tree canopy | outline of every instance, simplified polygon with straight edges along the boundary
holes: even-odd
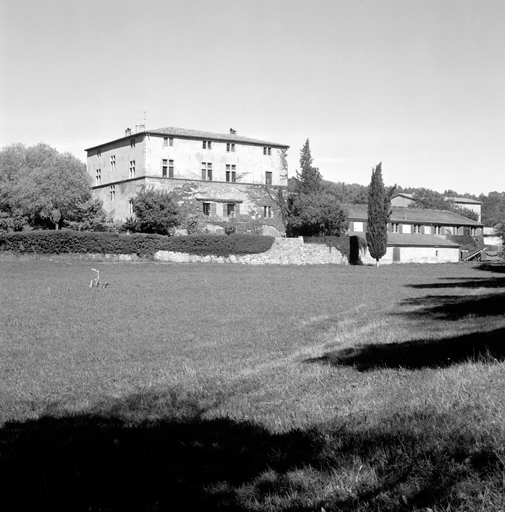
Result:
[[[171,193],[165,191],[150,189],[144,187],[133,200],[133,209],[135,216],[134,222],[130,221],[131,225],[136,232],[150,233],[154,233],[166,235],[170,235],[173,229],[181,223],[179,208],[174,197]]]
[[[297,171],[297,178],[288,180],[288,192],[286,198],[280,189],[276,198],[272,197],[280,209],[288,236],[316,236],[339,235],[344,233],[348,226],[346,213],[341,207],[338,198],[323,186],[323,180],[318,168],[313,167],[313,159],[311,154],[309,138],[300,151],[300,172]]]
[[[386,254],[387,248],[387,226],[391,213],[391,197],[394,187],[389,193],[385,188],[382,175],[381,162],[372,171],[371,182],[369,188],[368,211],[368,217],[366,237],[368,247],[370,254],[376,261],[379,266],[379,260]]]
[[[297,192],[304,194],[311,194],[320,192],[322,188],[322,177],[318,168],[313,167],[313,159],[311,154],[309,138],[307,139],[300,152],[300,171],[296,171],[297,187]]]
[[[0,210],[10,218],[15,229],[21,229],[26,223],[32,227],[57,229],[62,227],[65,221],[74,218],[78,206],[91,200],[91,181],[87,173],[85,164],[69,153],[62,154],[47,144],[40,143],[29,148],[21,144],[14,144],[0,150]]]
[[[326,193],[314,193],[310,194],[302,194],[294,195],[289,198],[290,207],[288,220],[289,234],[293,236],[339,236],[345,232],[348,227],[347,215],[334,196]]]

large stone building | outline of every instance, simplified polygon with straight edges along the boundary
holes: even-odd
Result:
[[[168,127],[154,130],[144,130],[134,133],[127,128],[125,136],[87,148],[87,169],[93,180],[93,196],[102,200],[104,208],[116,220],[123,220],[132,215],[132,200],[143,185],[157,190],[178,191],[191,199],[201,213],[211,218],[226,219],[239,215],[246,215],[256,219],[271,219],[277,215],[275,205],[266,190],[266,185],[273,187],[287,186],[287,168],[286,153],[289,146],[282,144],[255,139],[239,135],[232,128],[228,134],[222,134]]]

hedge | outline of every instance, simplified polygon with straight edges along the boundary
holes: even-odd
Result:
[[[0,251],[10,251],[22,253],[51,254],[77,253],[84,254],[88,253],[117,254],[136,254],[140,256],[151,256],[156,252],[161,250],[193,254],[204,256],[209,255],[221,256],[255,254],[264,252],[271,248],[274,237],[245,234],[237,234],[229,236],[219,235],[193,235],[172,237],[150,234],[138,234],[128,235],[104,232],[79,232],[67,230],[58,231],[43,231],[17,232],[0,235]]]

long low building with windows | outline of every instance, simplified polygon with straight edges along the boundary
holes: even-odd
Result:
[[[483,224],[449,210],[436,210],[415,208],[393,207],[388,227],[388,231],[394,233],[435,235],[440,236],[469,234],[471,236],[478,236],[482,235]],[[349,215],[349,231],[366,232],[366,225],[368,218],[367,205],[353,205],[347,204],[343,206]]]
[[[133,198],[143,186],[158,190],[177,191],[197,204],[197,210],[206,216],[227,219],[243,214],[255,219],[270,219],[278,215],[276,206],[266,189],[287,186],[287,145],[260,140],[239,135],[232,129],[226,134],[170,127],[147,131],[143,128],[135,134],[128,128],[124,136],[86,149],[88,172],[93,180],[93,196],[102,200],[104,208],[116,220],[123,220],[133,214]]]
[[[480,223],[448,210],[435,210],[398,207],[393,207],[388,228],[388,246],[387,253],[381,261],[385,263],[404,263],[408,262],[429,263],[456,262],[461,259],[461,246],[453,237],[468,235],[475,238],[481,236],[483,227]],[[365,239],[367,228],[368,216],[367,205],[355,205],[347,204],[342,207],[348,212],[349,226],[348,234],[357,236]],[[362,261],[371,263],[372,259],[366,254],[362,254]]]

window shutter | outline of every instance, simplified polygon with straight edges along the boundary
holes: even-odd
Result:
[[[211,216],[216,216],[216,203],[212,202],[210,205],[210,210]]]
[[[399,224],[399,228],[398,232],[401,233],[403,233],[403,224]]]
[[[228,216],[227,213],[227,203],[224,203],[222,204],[223,208],[223,217],[227,217]]]
[[[240,215],[240,204],[238,203],[236,204],[235,205],[235,215],[238,216]]]
[[[421,231],[420,229],[421,234],[426,234],[426,226],[422,225],[421,226]]]
[[[354,230],[354,223],[355,222],[351,221],[349,223],[349,231],[353,232]]]

